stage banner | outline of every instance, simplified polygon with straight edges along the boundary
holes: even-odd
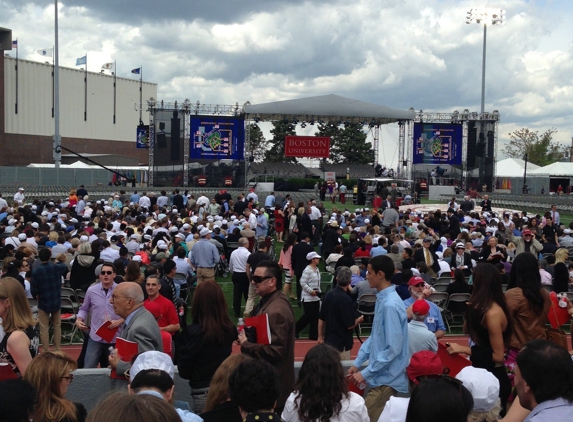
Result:
[[[190,159],[223,159],[244,160],[244,137],[245,133],[244,124],[244,119],[230,117],[214,116],[192,116],[190,120]]]
[[[458,165],[462,165],[462,124],[424,123],[414,123],[414,131],[413,164],[428,164],[437,165],[441,164]]]
[[[285,156],[290,157],[328,158],[330,153],[330,137],[301,136],[285,136]]]
[[[136,138],[136,148],[149,148],[149,125],[143,125],[137,127]]]

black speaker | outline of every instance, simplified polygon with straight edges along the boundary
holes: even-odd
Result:
[[[476,126],[475,121],[468,121],[468,133],[467,156],[467,169],[471,169],[475,168],[476,164],[475,165],[476,151],[477,137]]]
[[[180,126],[181,120],[177,116],[177,111],[173,111],[173,117],[171,120],[171,148],[170,153],[171,151],[170,157],[172,161],[177,161],[180,157]]]
[[[165,130],[165,122],[160,122],[159,124],[159,128],[161,131]]]
[[[166,136],[165,132],[159,132],[156,134],[157,148],[161,149],[163,148],[167,148],[167,143]]]

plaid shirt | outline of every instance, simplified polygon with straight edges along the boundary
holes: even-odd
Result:
[[[65,264],[61,263],[54,264],[50,262],[46,262],[34,269],[32,273],[31,284],[31,295],[38,298],[38,308],[48,313],[56,312],[61,309],[61,294],[62,278],[67,272],[67,268]]]

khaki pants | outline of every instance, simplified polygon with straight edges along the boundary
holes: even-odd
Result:
[[[344,350],[340,352],[339,351],[340,357],[340,358],[342,361],[347,360],[351,360],[351,350]]]
[[[215,281],[215,269],[213,268],[197,268],[196,275],[197,273],[197,285],[205,281],[211,280]]]
[[[49,335],[49,326],[51,321],[53,329],[53,345],[55,350],[60,350],[61,338],[61,311],[59,310],[50,314],[38,308],[38,319],[40,327],[40,338],[42,345],[44,353],[45,352],[50,350]]]
[[[249,286],[247,302],[246,303],[244,313],[244,317],[250,317],[253,309],[254,308],[256,299],[258,296],[255,291],[255,284],[250,282]]]
[[[397,396],[397,391],[391,387],[387,386],[378,386],[380,387],[371,388],[365,398],[365,404],[367,408],[370,419],[370,422],[378,422],[380,416],[387,402],[391,396]]]

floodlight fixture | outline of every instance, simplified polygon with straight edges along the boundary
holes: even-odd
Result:
[[[482,24],[502,25],[505,20],[505,10],[499,9],[470,9],[467,13],[466,20],[466,24],[470,24],[474,22],[478,24],[484,23]]]

